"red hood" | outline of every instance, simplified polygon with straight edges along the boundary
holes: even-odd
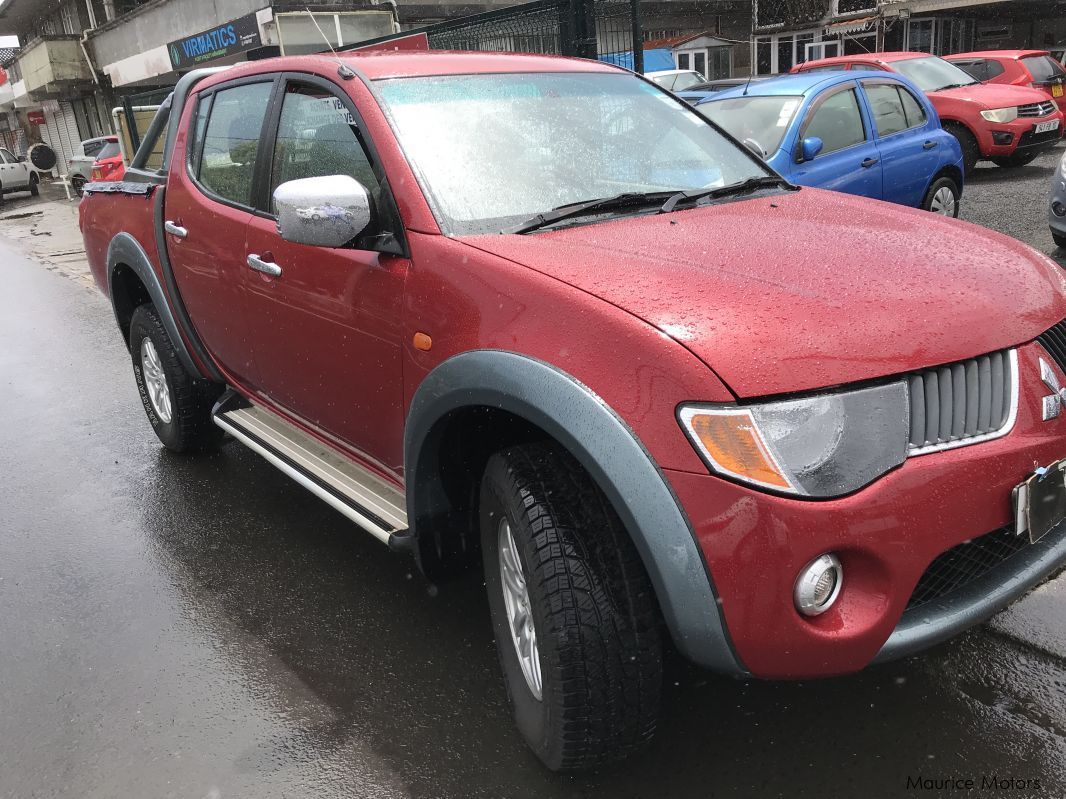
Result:
[[[988,109],[994,109],[1046,102],[1048,98],[1047,92],[1029,87],[990,83],[985,84],[980,83],[951,89],[927,93],[931,100],[935,101],[941,97],[978,103]]]
[[[898,206],[806,188],[794,194],[748,200],[658,216],[643,216],[537,234],[467,237],[465,243],[552,276],[626,310],[675,339],[712,367],[739,397],[751,397],[806,390],[891,375],[955,361],[1029,341],[1066,316],[1066,276],[1054,262],[1017,241],[973,225]]]

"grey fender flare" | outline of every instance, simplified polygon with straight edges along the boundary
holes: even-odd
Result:
[[[405,429],[405,455],[408,515],[417,536],[419,518],[426,518],[443,500],[433,469],[434,428],[452,412],[478,405],[505,410],[539,427],[576,457],[604,492],[633,539],[652,582],[667,625],[679,650],[693,662],[718,672],[736,675],[747,674],[729,640],[712,580],[699,549],[691,525],[662,472],[632,430],[598,395],[573,377],[538,359],[506,351],[476,350],[454,356],[435,368],[420,384],[412,400]]]
[[[137,276],[145,287],[175,348],[183,366],[189,374],[198,377],[203,376],[189,352],[178,327],[158,277],[144,250],[136,239],[129,234],[122,232],[113,238],[108,248],[107,265],[108,295],[111,299],[112,307],[118,323],[118,311],[115,306],[112,280],[117,266],[122,265],[132,270]]]

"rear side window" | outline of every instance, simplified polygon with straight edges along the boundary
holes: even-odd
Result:
[[[803,134],[804,137],[816,137],[822,139],[823,145],[821,156],[850,147],[865,141],[866,134],[855,91],[850,89],[835,93],[822,102],[810,119]]]
[[[273,86],[273,82],[259,82],[216,91],[211,101],[202,141],[193,142],[192,146],[199,150],[198,163],[194,162],[192,171],[204,188],[224,200],[246,207],[252,206],[252,190],[258,146],[264,119]],[[199,127],[201,120],[197,119],[194,124]],[[206,104],[202,99],[201,108]]]
[[[87,141],[83,143],[82,147],[84,155],[91,158],[96,158],[104,146],[106,142],[102,140],[97,140],[93,141]]]
[[[924,108],[917,98],[907,89],[901,86],[897,87],[907,119],[908,127],[915,127],[920,125],[924,125],[927,121],[927,116]]]
[[[883,137],[908,129],[906,113],[895,85],[885,84],[864,84],[873,114],[875,128],[878,136]]]
[[[1032,76],[1034,82],[1043,83],[1050,82],[1063,77],[1066,73],[1058,63],[1048,56],[1027,56],[1020,60]]]

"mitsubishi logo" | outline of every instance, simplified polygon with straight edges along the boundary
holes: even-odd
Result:
[[[1039,361],[1042,381],[1053,394],[1042,398],[1043,420],[1047,421],[1056,418],[1060,415],[1064,401],[1066,401],[1066,388],[1061,387],[1058,377],[1047,362],[1041,357]]]

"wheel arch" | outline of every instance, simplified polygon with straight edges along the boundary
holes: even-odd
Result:
[[[666,624],[679,650],[696,663],[721,673],[746,673],[730,642],[713,584],[689,522],[664,475],[632,430],[597,394],[571,376],[535,358],[498,350],[477,350],[456,355],[439,365],[422,381],[412,400],[404,433],[408,515],[420,566],[431,571],[441,556],[457,550],[472,521],[462,499],[477,488],[488,453],[524,440],[549,437],[573,455],[605,494],[634,542],[654,587]],[[469,442],[457,452],[456,443]]]
[[[117,323],[128,347],[129,341],[130,320],[137,306],[149,301],[156,309],[164,326],[174,345],[183,367],[194,377],[204,376],[188,350],[171,311],[161,284],[144,250],[136,239],[128,233],[118,233],[109,246],[107,258],[108,291]]]
[[[945,177],[950,178],[955,184],[961,199],[965,190],[965,179],[962,172],[956,164],[947,164],[940,168],[931,178],[927,185],[923,198],[938,180]]]

